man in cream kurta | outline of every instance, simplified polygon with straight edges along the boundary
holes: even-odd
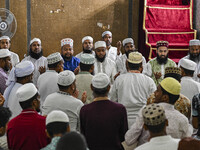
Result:
[[[69,119],[70,130],[73,131],[79,131],[80,129],[80,124],[79,115],[81,107],[84,105],[80,100],[72,96],[76,91],[76,89],[75,76],[73,72],[68,70],[66,70],[64,71],[59,73],[58,77],[58,81],[59,91],[48,95],[43,104],[42,109],[42,115],[47,115],[53,110],[60,110],[64,112],[68,115]]]
[[[44,102],[44,101],[48,95],[59,91],[58,84],[57,86],[58,74],[59,72],[63,71],[63,61],[62,57],[59,52],[58,52],[51,54],[47,57],[48,65],[49,70],[48,70],[44,73],[39,76],[37,83],[37,87],[40,94],[40,106],[41,108]]]
[[[116,67],[116,66],[115,62],[110,59],[111,58],[106,57],[106,43],[103,41],[97,41],[95,44],[95,50],[96,58],[94,64],[94,75],[98,73],[103,73],[107,74],[107,75],[110,79],[111,80],[111,84],[113,84],[115,75],[117,74]]]
[[[126,61],[129,53],[131,52],[138,51],[134,49],[136,48],[135,47],[134,42],[132,38],[128,38],[124,39],[122,43],[123,45],[124,51],[125,49],[125,55],[124,53],[121,57],[117,57],[116,61],[117,71],[118,72],[120,72],[120,74],[127,73],[126,65]],[[142,56],[143,61],[142,62],[143,68],[145,68],[146,63],[146,59],[143,57]]]
[[[181,94],[185,95],[188,99],[189,98],[192,103],[192,100],[193,96],[200,93],[200,83],[198,82],[193,79],[193,75],[196,69],[197,64],[194,62],[188,59],[181,59],[180,62],[180,67],[182,72],[181,85],[182,89],[181,87]]]
[[[166,41],[158,41],[156,45],[157,49],[156,54],[157,52],[157,57],[149,61],[143,71],[144,74],[147,75],[153,79],[156,85],[157,85],[163,80],[165,72],[165,68],[168,67],[176,67],[176,63],[172,60],[168,58],[168,49],[169,43]]]
[[[33,78],[33,82],[36,87],[37,85],[37,81],[39,76],[46,71],[48,62],[47,61],[46,57],[43,56],[43,52],[41,44],[41,40],[38,38],[33,38],[35,39],[31,40],[30,45],[29,56],[25,57],[22,61],[23,61],[27,60],[32,62],[34,65],[35,71],[34,69]]]
[[[111,100],[122,104],[126,107],[128,119],[128,123],[129,129],[133,123],[135,123],[136,116],[138,115],[138,111],[145,105],[150,94],[154,92],[156,88],[154,81],[149,77],[141,73],[142,71],[142,54],[137,52],[130,52],[128,60],[127,58],[128,72],[129,73],[123,74],[117,77],[113,85],[111,92]]]

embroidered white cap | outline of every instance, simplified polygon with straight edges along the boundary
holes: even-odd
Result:
[[[123,46],[125,46],[125,44],[130,43],[134,45],[134,40],[131,38],[127,38],[125,39],[124,39],[122,43],[123,43]]]
[[[66,39],[62,39],[61,42],[61,47],[65,45],[70,45],[70,47],[73,47],[73,39],[69,38],[64,38]]]
[[[0,58],[4,58],[10,56],[11,56],[11,54],[9,50],[7,49],[0,49]]]
[[[188,59],[181,59],[180,62],[180,66],[186,69],[190,70],[195,71],[197,64],[194,62]]]
[[[101,89],[106,87],[110,84],[110,80],[108,76],[104,73],[99,73],[95,75],[92,80],[92,86],[98,89]]]
[[[100,48],[98,47],[102,47],[106,48],[106,42],[104,41],[98,41],[96,42],[95,43],[95,49]]]
[[[103,37],[107,34],[111,36],[112,36],[112,33],[109,31],[105,31],[102,33],[102,37]]]
[[[75,75],[72,71],[66,70],[64,71],[59,73],[58,78],[58,84],[62,86],[68,86],[72,84],[75,80]]]
[[[60,110],[55,110],[51,111],[47,116],[46,119],[46,125],[50,124],[48,123],[59,122],[63,122],[68,123],[69,122],[69,118],[67,114],[64,112]]]
[[[130,53],[129,53],[127,61],[134,64],[138,64],[142,62],[143,61],[142,54],[138,52],[132,52]]]
[[[92,42],[93,44],[93,38],[90,36],[85,36],[84,38],[83,36],[82,42],[83,44],[85,40],[88,40]]]
[[[50,54],[47,58],[48,64],[53,64],[58,62],[62,60],[63,60],[63,59],[60,53],[58,52]]]
[[[196,39],[191,40],[189,42],[189,46],[200,45],[200,40]]]
[[[39,92],[38,91],[34,84],[32,83],[27,83],[23,85],[17,90],[16,95],[19,102],[23,102],[28,100],[34,96],[37,95],[35,94]]]
[[[85,53],[81,54],[80,61],[80,62],[84,64],[89,64],[87,65],[91,64],[94,64],[95,60],[95,59],[94,55],[90,54],[83,54]]]
[[[35,42],[38,42],[41,46],[41,40],[39,38],[35,38],[30,41],[30,45]]]
[[[1,35],[0,40],[5,39],[10,41],[10,38],[7,36],[2,36]]]

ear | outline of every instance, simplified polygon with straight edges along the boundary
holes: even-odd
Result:
[[[70,132],[70,126],[68,124],[67,131],[68,132]]]
[[[0,127],[0,135],[3,135],[4,133],[4,127]]]
[[[110,89],[110,85],[108,85],[107,89],[107,93],[109,93]]]
[[[169,96],[166,94],[165,93],[162,97],[162,101],[168,103],[169,103]]]
[[[91,73],[92,73],[94,69],[94,65],[92,65],[89,71]]]
[[[147,132],[148,128],[147,127],[144,123],[143,127]]]
[[[46,128],[45,131],[45,132],[48,138],[51,138]]]
[[[165,125],[168,126],[168,119],[166,119]]]
[[[38,100],[36,99],[35,98],[32,102],[32,106],[35,110],[38,106]]]
[[[92,87],[92,83],[90,86],[92,91],[94,90],[93,85]]]

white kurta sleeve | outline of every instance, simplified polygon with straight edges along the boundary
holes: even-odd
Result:
[[[152,68],[150,63],[148,62],[144,68],[143,67],[143,72],[142,73],[150,77],[152,76]]]
[[[110,99],[113,101],[118,102],[118,93],[117,86],[117,82],[115,81],[111,89],[110,95]]]

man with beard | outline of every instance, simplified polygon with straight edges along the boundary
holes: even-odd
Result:
[[[107,74],[107,75],[110,79],[111,81],[111,85],[114,82],[115,76],[117,73],[116,69],[116,65],[114,61],[113,61],[108,57],[106,57],[106,42],[102,41],[97,41],[95,44],[95,57],[96,57],[94,65],[94,75],[101,72]]]
[[[7,36],[3,36],[1,37],[0,38],[0,49],[6,49],[10,50],[11,45],[11,41],[9,37]],[[18,54],[15,53],[10,51],[11,55],[11,60],[12,66],[15,66],[18,62],[19,64],[19,58]]]
[[[5,101],[4,104],[5,107],[9,107],[12,113],[11,119],[12,118],[13,118],[18,115],[19,115],[22,109],[21,108],[18,101],[16,99],[16,93],[19,88],[24,84],[31,82],[32,82],[32,78],[34,69],[34,65],[29,61],[25,61],[21,62],[14,67],[12,69],[8,77],[7,84],[8,86],[5,91],[4,94]]]
[[[58,83],[59,91],[57,92],[55,92],[47,96],[43,104],[42,109],[42,115],[46,116],[47,115],[52,111],[55,110],[60,110],[64,112],[68,115],[69,119],[70,130],[73,131],[79,131],[80,129],[79,113],[81,108],[84,104],[78,99],[74,97],[74,95],[76,92],[77,91],[76,86],[76,81],[75,76],[73,72],[68,70],[66,70],[64,71],[59,73],[58,78],[57,85]]]
[[[59,89],[57,83],[58,77],[58,73],[62,72],[63,70],[63,64],[64,62],[62,57],[60,53],[58,52],[51,54],[47,57],[49,71],[48,69],[46,72],[39,76],[37,84],[37,87],[40,94],[40,102],[41,108],[44,101],[48,95],[53,93],[59,91]]]
[[[9,50],[7,49],[1,49],[0,52],[0,93],[3,94],[7,86],[6,85],[6,81],[8,78],[8,72],[11,67],[12,67],[11,62],[11,57],[10,59],[11,54]]]
[[[78,74],[79,70],[79,67],[80,59],[73,56],[74,51],[73,50],[73,40],[70,38],[64,38],[66,39],[62,39],[61,42],[61,54],[64,60],[64,70],[69,70],[75,73],[76,74]]]
[[[121,57],[122,53],[121,55],[120,49],[121,49],[120,45],[121,45],[119,41],[117,44],[117,48],[112,46],[111,47],[112,41],[112,33],[110,31],[106,31],[102,33],[102,38],[104,42],[105,40],[106,44],[106,53],[107,57],[114,61],[115,62],[117,58],[117,57]]]
[[[188,59],[195,62],[197,65],[196,69],[194,73],[193,79],[198,82],[200,82],[199,66],[200,64],[199,65],[200,57],[199,59],[200,47],[200,40],[194,39],[195,40],[190,40],[189,43],[189,50],[188,55],[184,57],[181,59],[180,60],[178,64],[178,67],[180,67],[180,63],[182,59]]]
[[[20,87],[17,91],[16,95],[16,99],[22,108],[23,110],[18,116],[13,119],[8,123],[7,134],[8,148],[14,150],[38,150],[46,146],[47,144],[47,137],[45,131],[45,117],[42,116],[38,114],[40,106],[39,95],[36,87],[31,83],[27,83]]]
[[[125,55],[124,53],[121,57],[117,57],[116,61],[117,71],[118,72],[120,72],[120,74],[127,73],[126,65],[126,61],[128,57],[129,53],[138,51],[135,48],[134,42],[132,38],[127,38],[125,39],[124,39],[122,43],[123,43],[123,47],[125,51]],[[146,64],[146,59],[143,57],[142,56],[143,60],[142,62],[143,68],[144,68]]]
[[[76,55],[75,57],[76,57],[80,59],[81,59],[81,55],[86,53],[87,54],[91,54],[95,56],[95,52],[93,50],[93,38],[90,36],[85,36],[82,40],[83,51]]]
[[[31,61],[34,65],[34,70],[35,68],[33,75],[33,82],[36,86],[37,85],[37,81],[40,74],[44,73],[46,71],[48,62],[47,61],[46,57],[43,56],[43,50],[41,44],[41,40],[39,38],[35,38],[30,41],[30,45],[29,56],[25,57],[22,61],[27,61],[25,60]]]
[[[169,43],[166,41],[159,41],[156,43],[157,51],[156,49],[157,57],[152,59],[149,61],[144,69],[143,73],[147,75],[153,79],[156,85],[157,85],[163,80],[165,72],[165,68],[168,67],[176,67],[176,63],[172,60],[168,58],[168,49]]]

